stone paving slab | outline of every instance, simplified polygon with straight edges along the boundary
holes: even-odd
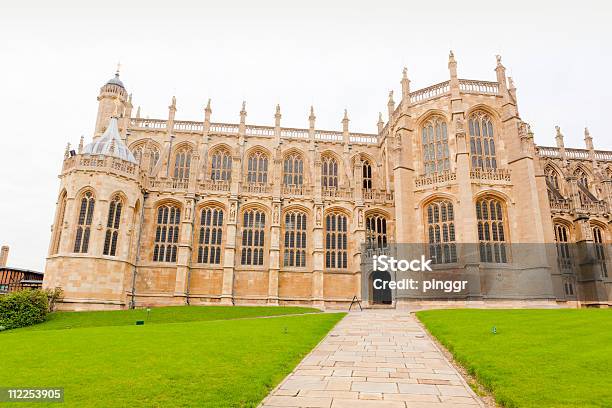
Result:
[[[417,322],[407,311],[385,310],[363,310],[349,313],[328,335],[262,403],[259,408],[451,408],[473,408],[485,406],[478,396],[474,393]]]

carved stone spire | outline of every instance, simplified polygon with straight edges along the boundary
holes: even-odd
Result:
[[[70,154],[70,147],[71,147],[70,143],[67,143],[65,150],[64,158],[68,158]]]
[[[499,84],[500,89],[500,93],[504,96],[507,90],[505,67],[502,64],[500,55],[496,55],[496,60],[497,62],[495,70],[496,71],[497,81]]]
[[[210,122],[211,112],[212,114],[211,103],[211,99],[209,98],[207,102],[207,104],[205,108],[205,122]]]
[[[389,122],[395,110],[395,103],[393,99],[393,90],[392,90],[389,92],[388,109]]]
[[[448,63],[448,67],[450,75],[451,80],[456,79],[457,77],[457,63],[455,59],[452,49],[449,53]]]
[[[401,83],[402,89],[402,99],[406,105],[410,103],[410,80],[408,79],[407,68],[405,67],[404,66],[403,71]]]
[[[561,129],[559,126],[555,126],[556,132],[556,136],[555,136],[557,147],[562,148],[564,147],[564,137],[562,133],[561,134]]]
[[[247,114],[246,109],[246,101],[243,101],[242,103],[242,107],[240,113],[240,122],[241,124],[245,124]]]
[[[377,123],[378,133],[381,134],[384,127],[384,123],[382,117],[382,112],[379,112],[378,122]]]
[[[78,147],[78,153],[81,154],[83,150],[84,142],[84,137],[83,134],[80,138],[79,144]]]
[[[342,120],[343,128],[343,132],[348,132],[349,121],[347,109],[344,109],[344,115]]]
[[[139,106],[137,107],[136,118],[140,118],[141,116],[141,107]]]
[[[589,132],[588,127],[585,127],[584,132],[584,139],[586,147],[589,150],[594,150],[593,142],[593,138],[591,137]]]
[[[280,127],[280,122],[282,117],[281,113],[280,106],[279,104],[276,105],[275,118],[275,125],[276,127]]]
[[[310,113],[308,118],[309,120],[309,127],[310,129],[314,129],[315,127],[315,123],[316,117],[314,112],[314,108],[311,104],[310,111]]]

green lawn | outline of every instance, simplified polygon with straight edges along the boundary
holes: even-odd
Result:
[[[114,311],[77,312],[58,312],[50,314],[46,322],[19,330],[43,330],[90,327],[134,325],[137,320],[144,320],[146,324],[174,323],[185,322],[220,320],[293,314],[314,313],[321,311],[317,309],[298,307],[263,307],[236,306],[176,307],[168,307],[152,308],[149,312],[145,309]]]
[[[275,385],[280,382],[344,315],[316,313],[270,318],[248,318],[255,316],[308,312],[313,310],[294,308],[192,307],[152,309],[148,323],[143,326],[134,326],[134,318],[143,318],[141,311],[58,313],[48,322],[33,328],[19,329],[0,333],[0,349],[2,353],[0,368],[0,387],[65,387],[65,403],[61,406],[82,407],[255,407]],[[15,403],[15,407],[24,407],[24,403]],[[46,405],[37,403],[37,408]]]
[[[491,391],[500,405],[507,407],[581,407],[612,407],[612,310],[583,309],[579,310],[435,310],[418,312],[417,316],[431,332],[479,382]],[[497,334],[491,333],[495,325]]]

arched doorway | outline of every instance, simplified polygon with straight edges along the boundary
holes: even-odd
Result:
[[[392,304],[392,296],[391,289],[387,286],[391,279],[389,272],[385,271],[374,271],[370,276],[370,283],[371,303],[381,305],[381,304],[388,305]],[[377,289],[374,285],[374,281],[379,279],[387,284],[383,286],[382,282],[377,282]]]

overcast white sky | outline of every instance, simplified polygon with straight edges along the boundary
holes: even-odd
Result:
[[[58,191],[58,178],[66,142],[77,144],[82,133],[90,140],[95,121],[98,88],[113,75],[118,60],[122,65],[121,78],[146,117],[166,118],[171,95],[177,95],[178,119],[202,120],[205,101],[212,97],[213,121],[237,122],[242,99],[247,101],[248,123],[272,124],[275,105],[280,102],[285,126],[306,127],[309,105],[315,105],[318,128],[339,129],[344,107],[349,111],[351,131],[375,132],[378,112],[385,111],[388,91],[393,88],[398,96],[402,66],[407,66],[413,90],[446,80],[448,50],[455,50],[460,78],[494,80],[495,54],[499,54],[517,86],[521,116],[532,124],[538,144],[554,145],[554,125],[561,125],[568,146],[583,147],[583,127],[588,124],[597,149],[612,149],[612,143],[604,117],[604,106],[609,106],[612,93],[611,12],[605,1],[419,1],[416,6],[407,1],[248,1],[100,1],[93,7],[84,7],[85,1],[4,1],[0,7],[0,75],[1,81],[0,182],[0,244],[10,244],[9,265],[43,270]]]

